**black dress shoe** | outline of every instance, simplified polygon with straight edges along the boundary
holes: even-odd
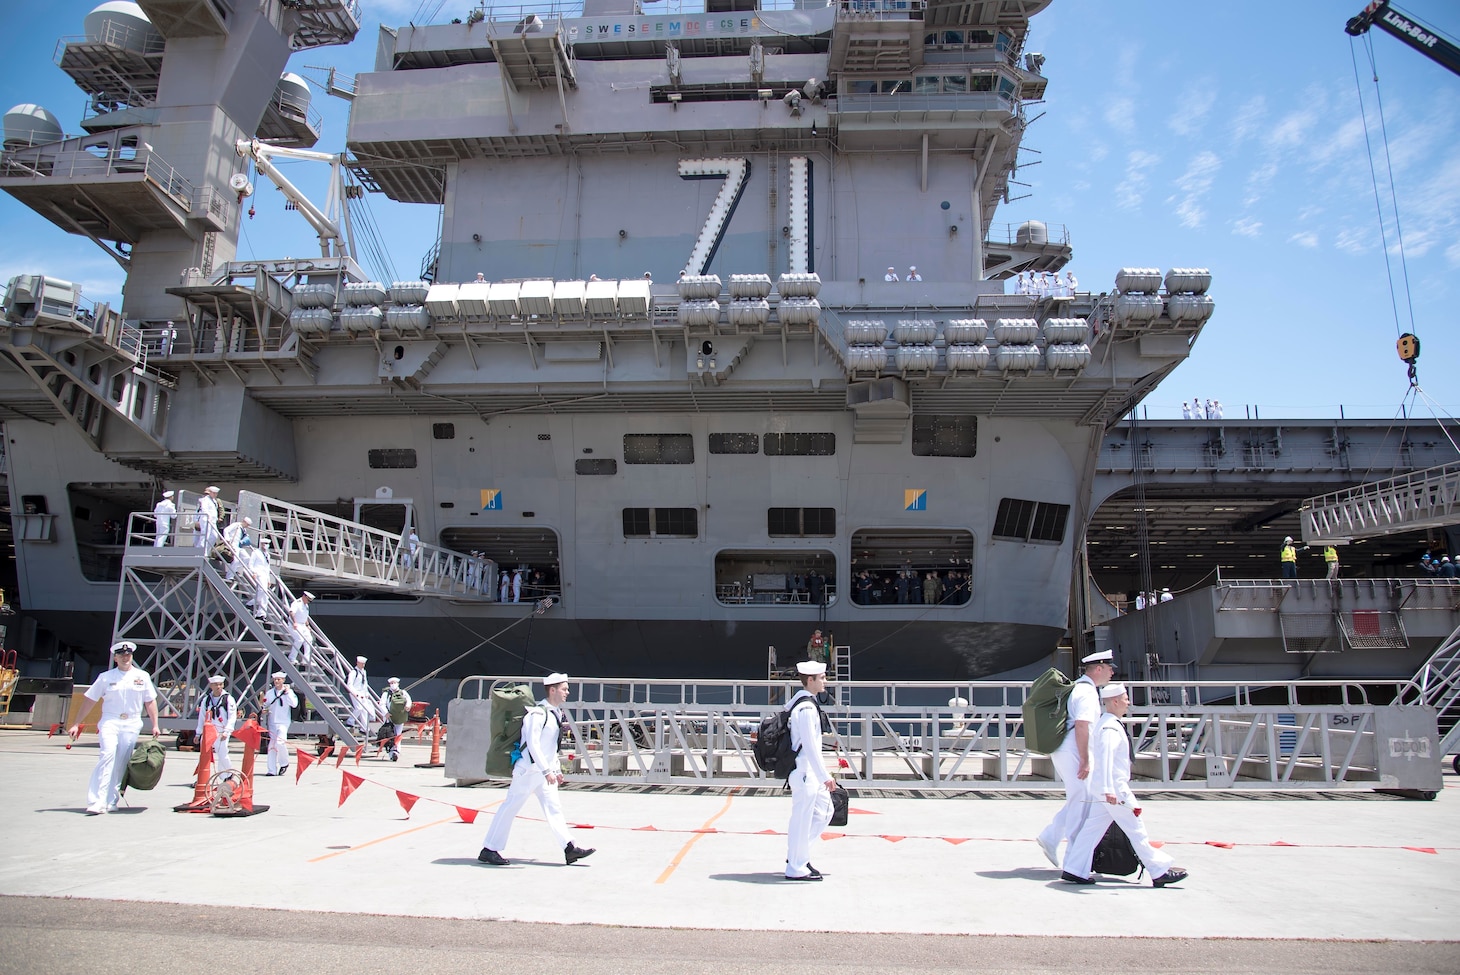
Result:
[[[498,866],[508,865],[509,861],[503,857],[497,852],[484,847],[479,853],[477,859],[481,862]]]
[[[812,872],[804,876],[794,877],[789,875],[784,878],[788,881],[807,882],[820,882],[823,878],[819,872]]]
[[[1177,883],[1187,878],[1189,874],[1187,870],[1177,867],[1172,867],[1165,873],[1159,877],[1153,878],[1153,886],[1159,888],[1171,884]]]
[[[1080,885],[1092,885],[1097,882],[1091,877],[1081,877],[1062,870],[1061,876],[1061,880],[1065,882]]]
[[[577,861],[587,857],[596,852],[596,848],[590,848],[586,849],[578,847],[571,842],[564,848],[565,858],[565,863],[571,865]]]

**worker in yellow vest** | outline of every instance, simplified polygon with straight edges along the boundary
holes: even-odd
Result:
[[[1290,535],[1284,538],[1283,545],[1280,551],[1281,573],[1281,578],[1297,578],[1297,550],[1294,545],[1294,540]]]
[[[1336,547],[1330,544],[1325,546],[1323,550],[1323,557],[1327,568],[1326,578],[1330,580],[1338,578],[1339,562]]]

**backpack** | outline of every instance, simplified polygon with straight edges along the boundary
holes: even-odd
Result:
[[[165,760],[166,748],[157,738],[147,738],[139,742],[134,749],[125,769],[120,787],[123,792],[129,787],[144,791],[153,790],[161,780]]]
[[[494,686],[490,695],[491,705],[489,723],[491,738],[486,757],[485,773],[493,777],[510,777],[516,760],[521,755],[521,739],[523,720],[528,710],[535,705],[529,684]]]
[[[404,691],[396,690],[388,695],[388,714],[390,722],[394,724],[404,724],[409,716],[406,704],[406,695]]]
[[[1094,851],[1092,862],[1092,872],[1116,876],[1126,876],[1144,869],[1127,836],[1117,823],[1112,822]]]
[[[791,713],[804,702],[799,701],[791,708],[782,708],[763,717],[759,725],[752,752],[756,764],[762,771],[781,779],[788,779],[795,767],[798,750],[792,746],[789,722]],[[819,706],[812,697],[809,702],[820,711]]]
[[[1050,755],[1058,749],[1066,736],[1068,723],[1068,702],[1074,683],[1068,676],[1052,667],[1034,681],[1022,705],[1024,735],[1027,750]]]

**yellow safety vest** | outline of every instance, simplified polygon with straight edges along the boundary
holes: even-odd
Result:
[[[1293,545],[1287,544],[1282,547],[1280,555],[1281,561],[1285,563],[1296,563],[1296,558],[1297,554],[1296,549]]]
[[[1326,546],[1324,549],[1324,559],[1326,563],[1335,563],[1339,561],[1335,546]]]

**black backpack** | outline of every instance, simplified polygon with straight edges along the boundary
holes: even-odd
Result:
[[[1094,852],[1092,860],[1092,872],[1115,876],[1128,876],[1144,868],[1125,833],[1117,823],[1112,822]]]
[[[819,706],[813,698],[806,698],[789,708],[782,708],[762,718],[753,748],[753,757],[760,770],[781,779],[787,779],[795,767],[798,750],[792,746],[789,719],[793,710],[808,702],[820,712]]]

